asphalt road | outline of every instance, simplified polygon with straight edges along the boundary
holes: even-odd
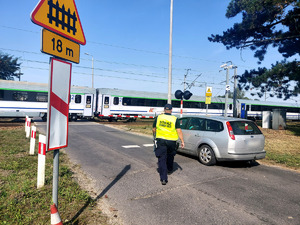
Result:
[[[161,224],[165,225],[184,224],[282,224],[300,224],[300,174],[296,172],[265,166],[258,163],[249,164],[241,163],[223,163],[212,167],[208,167],[201,164],[194,158],[179,154],[175,155],[175,172],[169,176],[169,182],[166,186],[161,185],[157,171],[157,161],[153,152],[152,139],[149,137],[137,135],[119,130],[92,122],[71,122],[69,126],[69,145],[66,151],[72,161],[81,166],[82,170],[94,180],[98,197],[108,196],[109,204],[118,211],[118,215],[122,220],[124,225],[134,224],[139,225]],[[37,123],[40,130],[45,129],[45,123]]]

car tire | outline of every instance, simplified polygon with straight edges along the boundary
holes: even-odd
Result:
[[[199,152],[199,161],[203,164],[207,166],[211,166],[216,164],[216,158],[214,153],[211,147],[207,145],[204,145],[200,147]]]

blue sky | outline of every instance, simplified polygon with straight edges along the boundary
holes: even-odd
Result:
[[[83,53],[87,53],[94,56],[94,87],[161,92],[168,93],[169,32],[170,20],[170,0],[75,0],[77,8],[87,43],[80,48],[80,64],[73,64],[72,85],[85,86],[91,86],[92,80],[92,57]],[[173,11],[173,29],[172,92],[183,89],[184,76],[189,68],[186,83],[192,83],[197,76],[201,74],[190,91],[196,95],[205,95],[205,85],[212,87],[213,95],[224,95],[225,89],[226,71],[220,71],[220,67],[224,62],[229,61],[238,66],[237,73],[241,74],[246,70],[258,68],[257,59],[253,57],[253,52],[249,50],[228,50],[221,44],[209,42],[207,38],[212,34],[220,34],[236,22],[240,21],[241,17],[230,19],[225,18],[226,9],[230,0],[174,0]],[[41,40],[41,27],[33,23],[30,19],[30,15],[37,4],[38,0],[20,0],[8,1],[0,0],[0,51],[20,58],[22,76],[21,80],[25,81],[47,83],[49,75],[49,55],[40,52]],[[271,64],[282,59],[275,49],[270,49],[261,66],[265,66],[269,68]],[[233,70],[230,70],[230,77],[233,77]],[[230,83],[231,91],[234,84]]]

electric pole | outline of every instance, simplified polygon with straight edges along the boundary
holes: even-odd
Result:
[[[170,9],[170,27],[169,44],[169,62],[168,79],[168,104],[171,104],[171,100],[172,84],[172,38],[173,16],[173,0],[171,0]]]
[[[234,70],[234,86],[233,101],[233,117],[237,118],[237,102],[236,104],[237,100],[237,66],[233,66]]]
[[[225,69],[226,71],[226,83],[225,98],[225,108],[224,117],[227,117],[228,105],[228,94],[230,90],[229,81],[229,69],[230,69],[234,66],[230,65],[229,67],[227,64],[229,62],[232,64],[232,62],[230,61],[228,61],[228,62],[220,66],[220,67]]]

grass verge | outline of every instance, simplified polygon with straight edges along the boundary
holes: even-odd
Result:
[[[53,153],[47,153],[46,158],[45,187],[37,190],[37,155],[29,156],[29,139],[26,138],[23,125],[18,127],[10,127],[6,128],[2,127],[0,130],[0,224],[50,224],[50,206],[52,203],[52,189]],[[60,152],[59,185],[58,201],[59,213],[64,224],[109,224],[106,216],[99,209],[96,202],[90,196],[86,191],[82,190],[72,177],[74,173],[68,168],[67,156]],[[36,151],[37,153],[38,145],[36,142]]]

